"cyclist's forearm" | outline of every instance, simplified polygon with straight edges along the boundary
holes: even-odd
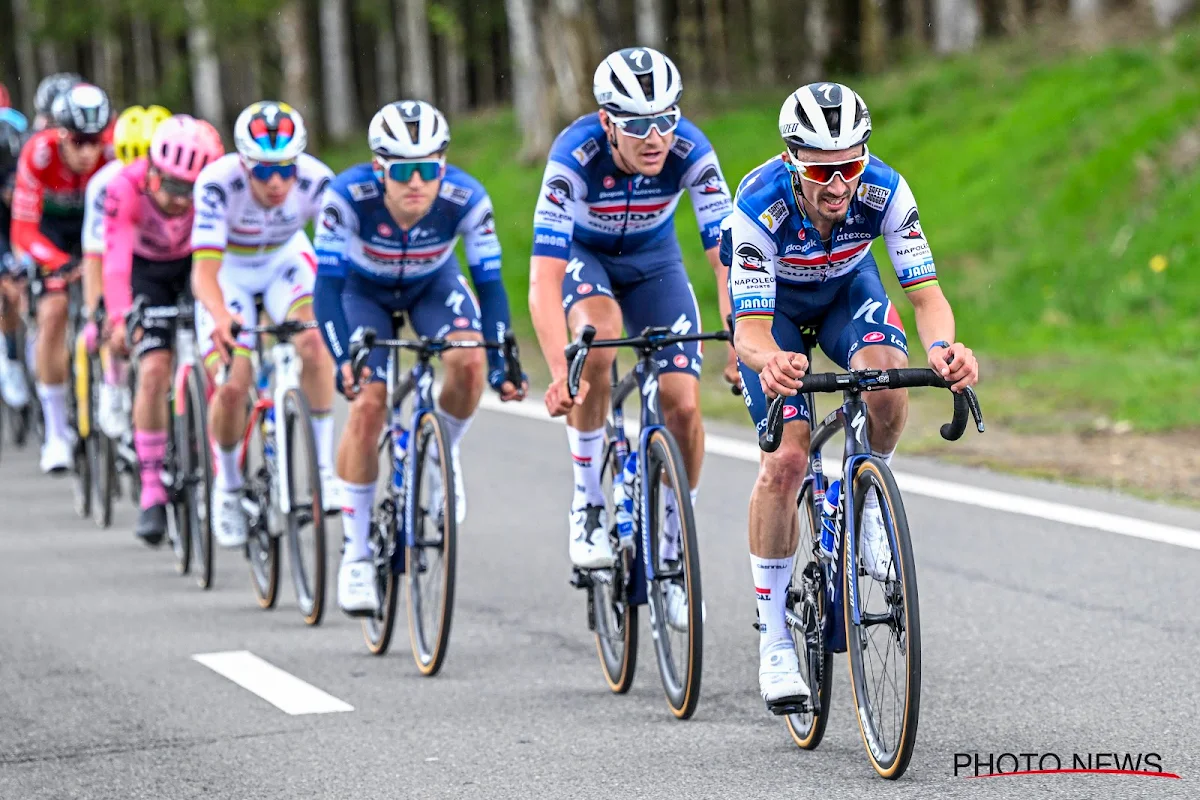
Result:
[[[953,312],[940,287],[932,286],[910,293],[908,296],[913,305],[918,333],[926,351],[936,341],[954,342],[955,338],[955,322]]]
[[[350,334],[342,302],[342,296],[346,278],[324,275],[318,272],[313,292],[314,315],[319,323],[319,328],[328,348],[336,363],[340,365],[349,361],[348,351]]]
[[[99,255],[86,255],[82,263],[81,270],[83,282],[85,307],[90,311],[95,311],[103,294],[103,282],[102,263]]]
[[[761,372],[765,367],[770,357],[780,349],[771,332],[773,320],[769,318],[744,318],[736,323],[735,349],[742,362],[755,372]]]
[[[194,261],[192,276],[192,290],[194,298],[214,317],[218,318],[225,313],[224,297],[217,277],[222,261],[218,258],[205,258],[197,257]],[[253,325],[253,320],[248,322]]]
[[[499,280],[493,280],[475,284],[480,305],[485,339],[500,341],[505,333],[511,326],[508,297],[503,282]],[[504,354],[498,350],[489,350],[487,356],[489,370],[504,369]]]
[[[534,256],[531,260],[529,299],[530,314],[540,346],[554,381],[566,376],[567,366],[564,351],[568,343],[562,311],[562,281],[566,271],[567,260],[542,256]]]

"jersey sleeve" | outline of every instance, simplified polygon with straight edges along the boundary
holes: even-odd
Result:
[[[40,232],[45,187],[37,165],[42,162],[49,163],[52,158],[47,140],[43,138],[30,139],[19,155],[17,175],[12,201],[11,246],[27,253],[39,264],[48,270],[56,270],[69,262],[70,256],[52,243]]]
[[[495,231],[493,204],[489,197],[484,194],[464,216],[457,231],[463,237],[465,253],[475,284],[500,280],[501,254],[501,246]]]
[[[754,319],[772,319],[774,314],[776,291],[775,262],[778,251],[777,243],[743,209],[740,204],[732,212],[728,233],[730,237],[732,264],[729,278],[732,297],[732,306],[735,320]]]
[[[222,258],[227,244],[227,223],[228,189],[213,169],[220,162],[216,162],[200,172],[193,191],[193,203],[195,210],[191,238],[194,260],[218,260]]]
[[[85,257],[100,257],[104,251],[104,234],[105,216],[104,211],[107,180],[99,180],[94,176],[87,185],[85,192],[85,202],[84,217],[81,241],[82,247],[82,252]]]
[[[132,183],[122,174],[117,174],[106,188],[103,269],[103,290],[105,305],[111,317],[122,317],[132,304],[131,276],[135,230],[135,208],[138,197]]]
[[[315,228],[316,235],[314,244],[318,261],[318,276],[345,279],[347,251],[351,238],[357,235],[359,222],[357,213],[350,201],[334,188],[331,187],[324,192],[320,219]]]
[[[544,175],[539,198],[535,209],[533,255],[565,259],[569,258],[576,217],[586,196],[586,184],[582,177],[570,167],[552,158],[548,163]]]
[[[723,176],[715,150],[709,149],[696,157],[694,162],[684,174],[681,183],[689,193],[701,235],[703,247],[707,250],[718,245],[722,220],[729,215],[733,208],[728,186]]]
[[[324,204],[324,196],[334,177],[334,172],[323,162],[311,156],[308,161],[309,165],[310,175],[313,185],[309,192],[305,195],[301,204],[301,212],[305,220],[318,224]]]
[[[905,292],[911,292],[938,284],[934,263],[929,246],[920,224],[919,214],[913,193],[903,177],[899,175],[897,184],[881,222],[881,230],[892,264],[901,286]]]

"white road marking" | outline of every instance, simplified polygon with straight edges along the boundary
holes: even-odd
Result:
[[[224,652],[192,655],[193,659],[270,703],[290,715],[316,714],[353,711],[353,707],[247,651]]]
[[[1200,551],[1200,531],[1009,493],[959,483],[898,472],[895,477],[902,492],[1061,523]],[[748,437],[744,440],[708,433],[705,449],[707,453],[758,464],[760,453],[757,444]],[[532,419],[563,424],[563,418],[551,419],[539,397],[532,397],[521,403],[503,403],[493,395],[484,395],[480,406],[486,410]],[[840,458],[825,458],[825,474],[840,478]],[[636,418],[627,420],[627,434],[633,436],[639,427]]]

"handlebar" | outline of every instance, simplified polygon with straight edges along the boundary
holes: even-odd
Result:
[[[912,388],[925,386],[949,389],[952,384],[928,368],[907,368],[903,369],[853,371],[848,373],[822,373],[807,375],[801,380],[800,393],[830,393],[839,391],[855,393],[891,389]],[[942,425],[939,432],[945,440],[952,441],[959,439],[966,430],[968,414],[973,417],[978,433],[984,433],[985,427],[977,396],[971,387],[966,387],[962,393],[953,393],[953,413],[951,422]],[[782,441],[783,411],[787,396],[779,395],[770,401],[764,433],[759,437],[760,449],[768,453],[777,450]]]
[[[724,330],[712,333],[674,334],[669,327],[646,327],[639,336],[607,340],[595,340],[596,331],[593,326],[585,325],[580,330],[576,340],[566,347],[564,353],[569,365],[567,387],[569,395],[573,398],[577,394],[587,356],[591,348],[631,347],[647,353],[654,352],[677,343],[714,340],[730,341],[730,334]]]
[[[505,362],[505,379],[518,388],[523,384],[523,372],[520,360],[518,343],[512,330],[505,331],[503,342],[471,340],[450,340],[442,338],[422,337],[418,339],[380,339],[375,329],[370,327],[361,327],[351,335],[349,351],[354,385],[357,385],[361,372],[372,349],[378,347],[398,348],[417,352],[422,361],[449,349],[485,348],[490,350],[501,349]]]
[[[319,328],[319,323],[314,320],[307,321],[287,320],[281,323],[268,325],[244,326],[235,320],[231,325],[231,337],[235,339],[242,333],[248,333],[257,334],[262,333],[276,337],[281,342],[285,342],[293,336],[305,330]]]

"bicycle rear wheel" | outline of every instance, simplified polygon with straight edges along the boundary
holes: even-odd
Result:
[[[72,324],[67,333],[72,337],[68,340],[73,346],[73,356],[67,372],[68,381],[67,404],[68,428],[74,435],[72,445],[72,466],[74,505],[76,512],[81,519],[87,519],[91,516],[92,498],[92,472],[88,445],[92,435],[93,420],[91,398],[91,371],[85,343],[81,337],[76,335]]]
[[[306,625],[320,625],[325,607],[325,592],[327,580],[325,521],[322,502],[320,473],[310,411],[306,400],[298,389],[289,389],[284,396],[282,409],[288,459],[280,468],[289,470],[290,510],[286,524],[290,568],[298,604]],[[310,525],[310,535],[302,535]]]
[[[628,601],[628,585],[633,569],[645,569],[633,549],[620,550],[615,532],[616,510],[611,501],[613,496],[611,482],[620,478],[623,465],[617,462],[613,446],[610,440],[605,459],[603,492],[608,506],[609,534],[617,560],[613,568],[588,571],[591,582],[591,610],[597,650],[606,682],[613,693],[624,694],[631,688],[636,670],[638,639],[638,607]]]
[[[189,496],[191,546],[198,566],[197,583],[204,590],[211,589],[214,575],[213,556],[213,538],[211,524],[211,499],[213,480],[211,446],[207,430],[207,405],[201,366],[197,365],[188,371],[186,382],[186,435],[182,442],[187,453],[184,488]]]
[[[453,461],[444,428],[436,412],[428,411],[421,415],[414,430],[409,455],[413,462],[410,472],[412,480],[409,497],[413,499],[405,518],[410,526],[406,549],[406,568],[409,590],[408,619],[414,661],[422,675],[431,676],[439,671],[446,657],[452,621],[456,572],[457,532]],[[440,506],[435,508],[431,480],[436,469],[442,486]],[[438,459],[434,461],[430,452],[431,444],[436,444]]]
[[[99,427],[95,411],[99,409],[99,391],[102,372],[99,357],[94,355],[89,358],[88,372],[91,377],[91,388],[89,393],[91,434],[87,448],[89,463],[91,467],[93,496],[92,501],[92,519],[101,529],[110,527],[112,519],[112,509],[116,480],[115,456],[113,443]]]
[[[642,554],[644,559],[653,559],[655,576],[648,586],[651,625],[660,674],[670,710],[678,719],[689,719],[694,713],[700,696],[703,646],[703,605],[700,576],[699,553],[686,469],[677,444],[669,432],[664,428],[652,432],[648,439],[642,491],[648,495],[649,518],[640,522],[648,527],[650,552]],[[665,500],[666,492],[673,493],[679,516],[680,535],[674,559],[663,558],[663,542],[666,518],[658,513],[660,497]]]
[[[821,743],[828,720],[832,689],[832,652],[824,647],[824,624],[828,598],[824,573],[814,555],[814,548],[820,537],[821,513],[814,498],[813,485],[810,481],[801,492],[798,503],[800,534],[787,603],[790,612],[789,625],[800,663],[801,672],[813,695],[809,698],[810,707],[802,713],[785,715],[785,723],[794,742],[802,749],[813,750]]]
[[[886,581],[876,582],[862,568],[858,542],[846,542],[843,551],[844,609],[851,682],[860,730],[872,766],[881,777],[895,780],[904,774],[912,756],[918,727],[921,683],[921,658],[919,608],[915,565],[907,521],[900,494],[889,468],[881,459],[871,457],[861,462],[854,475],[853,510],[856,531],[860,531],[868,495],[876,495],[892,553]],[[880,666],[886,670],[890,665],[898,674],[875,677],[873,667]],[[861,622],[855,623],[855,604],[856,600]]]

